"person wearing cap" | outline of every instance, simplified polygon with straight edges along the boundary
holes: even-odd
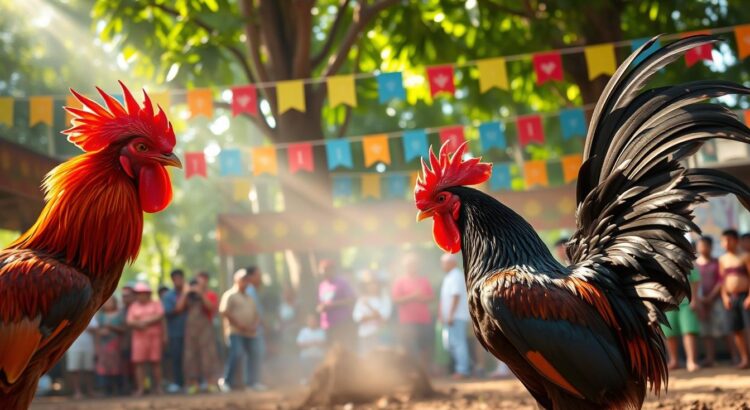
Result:
[[[146,365],[150,365],[153,377],[151,382],[152,390],[159,394],[162,394],[161,383],[161,368],[162,346],[165,340],[165,333],[163,327],[164,310],[161,302],[152,300],[152,289],[146,282],[139,282],[133,287],[137,298],[127,311],[127,325],[132,328],[131,349],[131,360],[135,366],[136,389],[135,396],[143,396],[146,371]]]
[[[250,375],[253,371],[253,353],[257,351],[257,341],[256,334],[259,323],[259,317],[256,304],[251,296],[246,293],[248,287],[250,283],[250,275],[246,269],[240,269],[234,273],[234,285],[223,294],[219,306],[219,312],[223,319],[224,332],[229,348],[224,376],[219,382],[219,386],[222,391],[227,391],[237,388],[234,379],[238,362],[244,355],[244,375]],[[245,380],[249,387],[254,389],[257,387],[248,383],[252,381]]]

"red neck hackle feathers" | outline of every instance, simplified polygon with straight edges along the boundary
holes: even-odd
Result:
[[[146,138],[163,152],[171,152],[176,142],[174,131],[162,108],[158,106],[158,112],[154,115],[154,107],[147,93],[143,90],[144,100],[142,107],[138,104],[129,90],[123,83],[119,82],[122,89],[125,106],[112,96],[97,88],[105,103],[105,107],[71,89],[72,93],[85,108],[64,107],[73,117],[73,126],[63,132],[71,142],[86,152],[93,152],[98,151],[110,145],[137,135]]]
[[[465,152],[467,143],[463,142],[451,156],[448,150],[448,143],[443,144],[438,157],[431,148],[429,158],[431,169],[422,158],[422,173],[417,181],[415,189],[415,199],[418,204],[431,201],[435,194],[449,187],[480,184],[490,178],[492,164],[481,162],[481,158],[462,159]]]

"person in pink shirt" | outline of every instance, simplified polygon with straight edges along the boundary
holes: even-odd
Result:
[[[150,364],[152,375],[151,383],[152,391],[162,395],[161,380],[161,370],[162,346],[166,342],[163,322],[164,316],[164,310],[162,304],[158,301],[152,300],[152,290],[148,284],[140,282],[135,285],[136,300],[128,309],[126,322],[128,326],[132,328],[132,335],[131,360],[135,366],[135,373],[137,389],[134,395],[139,396],[143,395],[146,372],[146,365]]]
[[[429,304],[434,298],[434,292],[432,286],[426,277],[419,274],[417,257],[413,254],[409,254],[404,257],[403,262],[404,273],[395,279],[392,288],[392,299],[398,311],[399,333],[402,345],[414,355],[420,358],[421,363],[425,369],[429,369],[433,350],[433,341],[434,333]]]

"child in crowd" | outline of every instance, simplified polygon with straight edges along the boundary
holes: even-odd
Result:
[[[367,271],[362,278],[362,285],[363,291],[361,296],[357,298],[353,312],[353,319],[358,326],[359,346],[361,352],[366,353],[375,348],[383,344],[384,328],[391,313],[391,302],[389,296],[382,291],[380,284],[374,276]]]
[[[297,345],[299,349],[300,360],[302,369],[303,379],[309,377],[315,367],[325,354],[326,338],[325,330],[320,328],[318,315],[312,314],[308,314],[306,322],[306,326],[301,329],[297,337]]]
[[[93,376],[95,357],[94,353],[95,341],[95,335],[98,324],[96,318],[97,317],[93,317],[84,332],[80,334],[67,351],[66,356],[66,366],[70,376],[74,392],[74,398],[79,399],[83,397],[83,389],[89,395],[93,395]]]
[[[104,304],[96,317],[99,324],[97,334],[96,353],[97,357],[96,368],[96,373],[100,378],[104,392],[108,395],[112,395],[119,394],[122,373],[121,352],[121,339],[125,330],[123,317],[118,308],[117,300],[113,294]]]
[[[135,366],[136,387],[135,396],[143,396],[145,388],[146,365],[150,364],[152,375],[151,383],[152,391],[162,395],[161,378],[161,366],[162,346],[165,341],[165,333],[163,327],[164,310],[160,302],[151,299],[152,291],[148,284],[140,282],[135,285],[136,301],[130,306],[127,316],[127,323],[132,329],[132,352],[131,359]]]
[[[722,233],[722,245],[726,253],[719,258],[719,270],[722,283],[721,297],[725,308],[729,311],[729,318],[730,326],[740,359],[737,367],[741,369],[750,368],[750,363],[744,330],[750,325],[750,298],[748,294],[750,287],[750,255],[742,253],[739,247],[739,236],[736,230],[727,230]]]

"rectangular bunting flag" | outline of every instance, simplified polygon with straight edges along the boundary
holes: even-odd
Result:
[[[573,108],[571,109],[565,109],[560,111],[560,116],[559,116],[563,139],[567,140],[575,136],[585,137],[587,132],[584,112],[583,109],[577,108]]]
[[[444,65],[442,66],[434,66],[426,68],[427,77],[429,82],[431,95],[433,97],[439,93],[443,92],[448,94],[453,95],[455,91],[454,76],[454,68],[450,65]]]
[[[562,61],[560,53],[557,51],[552,51],[554,52],[541,53],[533,55],[532,60],[536,75],[536,80],[538,85],[541,85],[548,81],[563,81],[563,76]]]
[[[364,164],[366,168],[378,162],[381,162],[385,164],[391,164],[391,158],[388,142],[388,138],[386,134],[380,134],[366,137],[362,140],[364,156]]]
[[[10,97],[0,97],[0,124],[4,124],[9,128],[13,126],[14,110],[14,99]]]
[[[536,186],[541,186],[545,187],[548,186],[548,179],[546,162],[542,160],[532,160],[524,163],[524,173],[525,183],[527,188],[532,188]]]
[[[386,184],[386,190],[388,198],[399,199],[403,199],[408,189],[407,186],[407,176],[400,174],[394,174],[385,176]]]
[[[253,167],[253,175],[258,176],[263,174],[278,175],[277,152],[275,146],[269,146],[267,147],[258,147],[253,149],[251,154]]]
[[[228,149],[223,149],[219,155],[219,168],[221,176],[238,176],[243,175],[244,172],[241,151],[235,148]]]
[[[191,178],[194,176],[201,176],[205,178],[207,175],[207,167],[204,152],[185,152],[185,159],[186,162],[185,167],[185,176],[186,180]]]
[[[329,171],[338,167],[349,168],[349,169],[353,168],[353,163],[350,144],[348,140],[344,139],[334,139],[326,142],[326,151]]]
[[[511,171],[509,163],[494,163],[490,180],[490,189],[494,191],[503,190],[511,190]]]
[[[232,115],[235,116],[245,113],[254,116],[258,116],[257,88],[253,85],[246,85],[232,88],[232,101],[231,105],[232,109]]]
[[[422,129],[416,130],[405,131],[402,137],[402,140],[404,152],[405,162],[409,162],[414,159],[422,157],[425,158],[428,156],[429,145],[426,131]]]
[[[610,43],[608,44],[604,44],[585,47],[584,51],[587,67],[589,80],[592,80],[596,78],[600,75],[612,75],[616,70],[617,66],[615,54],[614,45]]]
[[[53,125],[53,97],[49,96],[33,96],[29,98],[30,111],[29,116],[29,125],[32,126],[40,122],[48,125]]]
[[[362,198],[370,198],[379,199],[381,196],[381,178],[380,174],[363,174],[361,177],[361,190]]]
[[[562,157],[561,162],[563,173],[563,179],[565,183],[573,181],[577,179],[579,170],[582,164],[582,156],[578,154],[565,155],[567,156]]]
[[[354,75],[341,75],[337,76],[326,77],[329,104],[332,108],[341,104],[345,104],[351,107],[357,107],[357,100]]]
[[[311,143],[297,143],[289,145],[287,150],[288,154],[288,165],[290,173],[294,174],[300,171],[313,172],[314,170],[313,151]]]
[[[463,126],[452,126],[448,127],[440,128],[439,135],[441,145],[448,143],[447,148],[449,152],[455,151],[465,140],[464,131]]]
[[[387,72],[378,74],[376,77],[378,85],[379,97],[379,103],[386,103],[392,100],[406,100],[406,93],[403,84],[402,72]]]
[[[507,74],[506,63],[503,58],[491,58],[487,59],[479,60],[476,62],[479,74],[479,89],[481,93],[488,92],[491,88],[496,87],[503,90],[509,90],[509,84]]]
[[[305,94],[304,91],[305,88],[303,80],[293,80],[289,81],[281,81],[276,83],[277,99],[277,108],[279,113],[282,114],[288,110],[295,109],[301,112],[305,112],[306,108]]]
[[[750,24],[746,25],[735,26],[735,35],[737,44],[738,58],[741,60],[750,55]]]
[[[492,148],[505,149],[507,148],[507,144],[504,131],[504,126],[498,121],[492,121],[490,122],[486,122],[480,125],[478,129],[479,129],[480,138],[482,149],[485,152]]]
[[[211,89],[207,88],[200,89],[187,90],[187,101],[190,112],[190,118],[194,118],[200,115],[202,115],[210,119],[213,115],[213,93]]]
[[[686,66],[690,67],[701,61],[712,61],[712,51],[713,47],[711,42],[700,46],[689,49],[685,54],[685,58]],[[702,31],[695,32],[685,33],[680,36],[683,38],[699,34],[710,34],[710,32]]]
[[[541,118],[539,115],[528,115],[526,116],[519,116],[517,120],[517,129],[519,142],[522,147],[527,145],[533,142],[533,143],[544,144],[545,138]]]

